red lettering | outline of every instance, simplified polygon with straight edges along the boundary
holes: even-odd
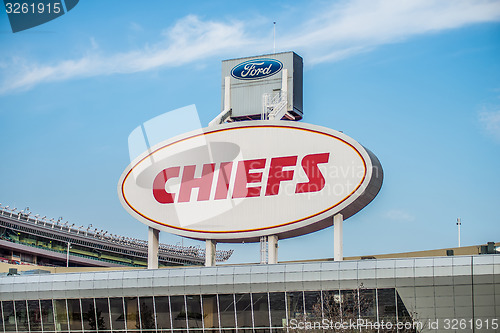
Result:
[[[280,187],[280,182],[284,181],[288,181],[293,179],[294,171],[292,170],[287,171],[283,171],[283,167],[291,166],[295,166],[297,162],[297,156],[289,156],[285,157],[279,157],[271,159],[269,173],[265,196],[278,195]]]
[[[173,203],[175,198],[175,193],[166,192],[165,187],[166,183],[169,179],[179,177],[180,167],[172,167],[162,170],[155,178],[153,184],[153,195],[157,202],[162,204]]]
[[[215,196],[215,200],[225,199],[227,198],[230,180],[232,168],[232,162],[222,162],[219,169],[219,174],[216,189]]]
[[[247,184],[258,183],[262,181],[262,172],[258,172],[250,173],[251,170],[259,169],[263,169],[265,167],[266,159],[258,159],[254,160],[239,161],[237,169],[233,193],[233,198],[255,197],[260,196],[261,188],[262,187],[258,186],[247,188]]]
[[[190,201],[191,193],[193,188],[199,188],[198,196],[197,201],[202,201],[209,200],[213,178],[215,164],[204,164],[202,171],[202,176],[198,178],[194,178],[194,175],[196,167],[195,165],[186,166],[184,167],[179,195],[178,202],[186,202]]]
[[[323,189],[325,185],[325,180],[320,170],[317,165],[321,163],[328,163],[330,153],[320,153],[318,154],[312,154],[305,156],[302,160],[301,165],[309,180],[309,182],[297,184],[295,193],[304,193],[315,192],[319,191]]]

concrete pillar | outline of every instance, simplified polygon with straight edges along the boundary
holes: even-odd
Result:
[[[278,236],[276,235],[271,235],[269,236],[268,237],[268,264],[277,264],[278,260],[277,261],[278,255]]]
[[[334,217],[334,261],[342,261],[343,259],[343,215],[341,214],[336,214]]]
[[[205,261],[205,265],[206,267],[215,266],[216,264],[216,241],[214,240],[206,240],[206,244]]]
[[[149,227],[148,234],[148,269],[157,269],[158,267],[158,261],[159,241],[159,233],[160,231],[151,227]]]

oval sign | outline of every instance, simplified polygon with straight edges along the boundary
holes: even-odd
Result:
[[[314,125],[288,122],[254,121],[221,125],[187,133],[163,142],[141,155],[125,170],[120,179],[118,190],[121,203],[132,216],[153,228],[196,239],[213,239],[222,242],[259,241],[259,236],[276,235],[281,239],[308,233],[330,226],[333,222],[332,216],[341,212],[345,220],[366,206],[377,194],[382,184],[383,175],[382,168],[377,158],[353,139],[337,131]]]
[[[269,59],[266,58],[262,59],[257,59],[251,60],[241,63],[233,68],[231,71],[231,76],[237,79],[244,80],[253,80],[265,78],[273,75],[279,72],[283,68],[283,64],[279,61],[274,59]]]

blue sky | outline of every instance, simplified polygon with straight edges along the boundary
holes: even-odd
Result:
[[[192,104],[196,105],[202,124],[206,124],[220,112],[220,66],[223,59],[267,53],[273,50],[273,21],[276,21],[276,51],[294,51],[304,58],[304,121],[343,131],[374,152],[383,164],[385,178],[381,192],[371,204],[344,224],[344,256],[363,255],[452,247],[457,245],[456,217],[462,217],[462,245],[474,245],[499,240],[500,167],[500,1],[244,1],[141,2],[109,1],[82,1],[68,14],[36,28],[12,34],[5,11],[0,12],[0,133],[2,160],[0,167],[0,203],[56,218],[61,217],[77,225],[92,225],[122,235],[146,238],[148,228],[127,214],[119,203],[116,188],[119,177],[129,163],[127,139],[131,131],[142,123],[165,112]],[[333,257],[333,230],[329,228],[312,234],[280,242],[279,260],[307,259]],[[235,248],[231,262],[255,262],[259,260],[259,244],[220,244],[219,248]],[[161,242],[178,243],[182,238],[161,233]],[[184,244],[205,246],[201,242],[183,240]]]

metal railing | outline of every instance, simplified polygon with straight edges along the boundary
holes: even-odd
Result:
[[[91,231],[92,223],[87,228],[82,230],[83,226],[75,228],[75,224],[69,225],[70,222],[62,223],[62,216],[57,220],[52,218],[48,220],[46,216],[40,217],[40,214],[32,215],[28,208],[24,210],[19,211],[15,208],[3,207],[0,203],[0,216],[4,217],[7,221],[18,222],[17,228],[24,232],[43,237],[52,238],[62,241],[121,254],[129,256],[134,256],[142,258],[147,254],[147,241],[134,238],[110,234],[106,231],[95,228]],[[192,246],[186,247],[177,245],[165,244],[160,244],[159,251],[159,256],[160,260],[166,261],[179,264],[196,264],[203,263],[205,258],[205,250],[197,246]],[[219,262],[227,261],[232,254],[234,250],[217,250],[215,259]],[[13,227],[12,224],[7,227]]]

